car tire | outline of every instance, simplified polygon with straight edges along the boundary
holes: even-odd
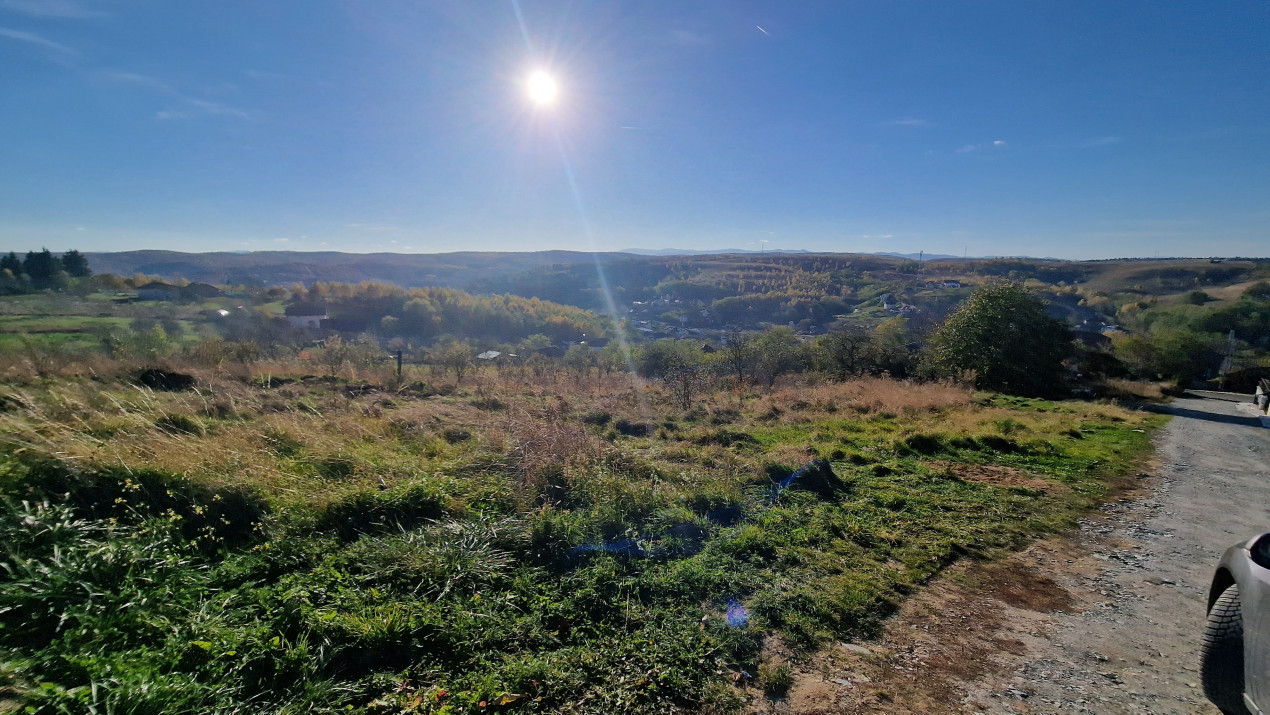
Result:
[[[1244,656],[1243,621],[1238,586],[1232,584],[1216,600],[1209,612],[1201,648],[1201,668],[1203,688],[1206,697],[1227,715],[1250,715],[1244,703]]]

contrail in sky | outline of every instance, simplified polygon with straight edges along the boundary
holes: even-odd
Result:
[[[770,32],[769,34],[765,29],[760,26],[756,25],[756,28],[765,35],[766,35],[770,36]]]

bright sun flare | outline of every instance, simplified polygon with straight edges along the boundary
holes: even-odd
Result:
[[[542,71],[536,71],[529,78],[527,84],[527,91],[531,100],[538,105],[547,105],[554,101],[558,92],[557,84],[551,76]]]

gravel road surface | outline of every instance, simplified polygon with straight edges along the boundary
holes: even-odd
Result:
[[[1046,540],[997,564],[961,564],[905,604],[876,642],[841,645],[801,671],[788,698],[757,705],[752,711],[816,713],[860,712],[1081,713],[1219,713],[1205,699],[1200,686],[1199,655],[1209,581],[1220,554],[1227,546],[1270,528],[1270,429],[1262,428],[1247,398],[1223,393],[1188,393],[1187,397],[1152,409],[1175,416],[1156,438],[1156,464],[1131,488],[1082,521],[1078,534]]]
[[[1066,589],[1096,599],[1091,608],[1059,617],[1042,646],[1028,654],[1011,675],[977,684],[970,699],[990,705],[983,710],[997,712],[1218,713],[1204,698],[1199,685],[1198,658],[1209,583],[1219,555],[1231,544],[1270,528],[1270,429],[1263,429],[1244,397],[1199,392],[1158,409],[1175,415],[1157,438],[1158,469],[1140,498],[1109,504],[1104,510],[1111,518],[1087,520],[1082,526],[1080,544],[1105,567],[1100,572],[1057,579]]]

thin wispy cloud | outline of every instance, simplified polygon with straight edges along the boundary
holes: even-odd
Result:
[[[216,102],[185,97],[178,97],[179,106],[158,111],[155,115],[155,119],[162,121],[189,119],[212,116],[230,117],[241,119],[251,119],[255,116],[253,112]]]
[[[78,56],[79,52],[69,47],[53,41],[31,32],[9,28],[0,27],[0,37],[31,44],[68,56]]]
[[[168,97],[177,104],[156,112],[155,119],[162,121],[188,119],[211,116],[221,116],[245,119],[250,119],[254,116],[253,112],[219,102],[192,97],[178,91],[162,80],[147,75],[131,72],[105,69],[96,71],[92,75],[100,80],[111,83],[137,87]]]
[[[344,225],[347,228],[364,231],[395,231],[400,229],[396,226],[384,224],[366,223],[349,223]]]
[[[900,118],[880,123],[880,126],[891,127],[930,127],[934,124],[923,119],[908,117]]]
[[[1080,147],[1085,148],[1092,148],[1108,146],[1117,144],[1123,141],[1121,137],[1107,136],[1090,139],[1079,144]]]
[[[174,94],[172,88],[164,82],[155,78],[138,73],[106,69],[94,71],[93,75],[99,79],[112,83],[133,85],[159,92]]]
[[[257,81],[280,81],[289,78],[285,74],[256,70],[247,70],[244,74],[249,79]]]
[[[227,116],[248,119],[252,117],[252,113],[246,110],[231,106],[218,102],[197,99],[185,97],[180,97],[181,101],[194,110],[203,114],[219,116]]]
[[[978,144],[967,144],[957,149],[955,153],[962,154],[967,154],[981,151],[989,149],[1000,149],[1006,147],[1007,143],[1003,140],[993,140],[995,141]]]
[[[15,12],[32,17],[43,18],[76,19],[89,19],[105,16],[106,13],[93,9],[85,3],[74,0],[0,0],[0,10]]]
[[[714,42],[709,36],[692,30],[680,29],[672,31],[670,37],[673,43],[686,47],[692,48],[705,47],[710,45]]]

